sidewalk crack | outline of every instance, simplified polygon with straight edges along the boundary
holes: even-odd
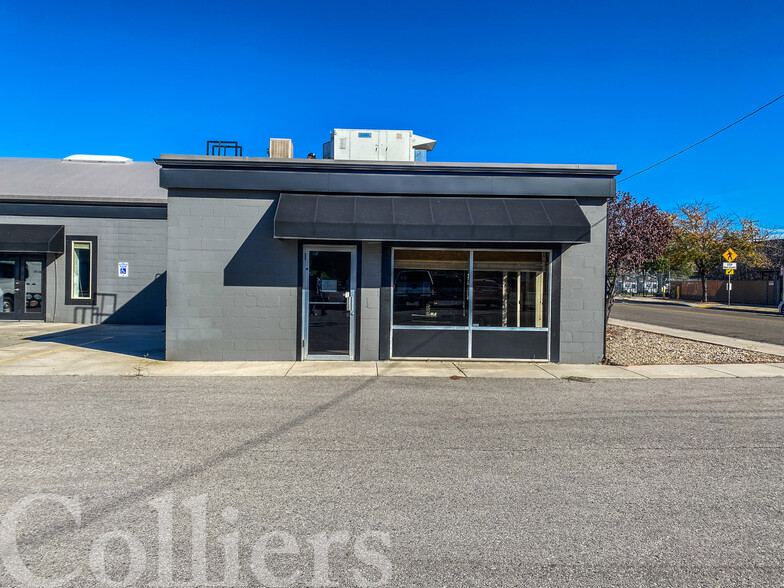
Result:
[[[457,362],[451,362],[454,367],[462,374],[462,376],[467,378],[468,376],[464,370],[459,367],[456,363]]]

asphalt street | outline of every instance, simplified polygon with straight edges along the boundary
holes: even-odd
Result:
[[[666,304],[642,303],[615,301],[611,313],[612,318],[726,336],[773,344],[784,345],[784,317],[777,314],[770,313],[724,310],[709,308],[699,308]]]
[[[601,381],[597,382],[427,378],[279,378],[9,377],[0,378],[0,511],[4,526],[0,586],[21,585],[19,566],[49,580],[74,573],[70,586],[98,586],[97,577],[118,581],[128,576],[134,585],[219,582],[257,585],[292,576],[294,584],[355,586],[386,579],[388,586],[781,586],[784,582],[784,396],[779,379]],[[16,565],[6,540],[15,520]],[[41,492],[52,496],[19,502]],[[198,537],[206,537],[203,559]]]

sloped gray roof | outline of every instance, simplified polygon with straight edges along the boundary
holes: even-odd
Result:
[[[30,158],[0,158],[0,199],[86,201],[120,203],[165,203],[167,191],[159,186],[159,166],[153,162],[109,163],[81,162],[69,162],[58,159]]]

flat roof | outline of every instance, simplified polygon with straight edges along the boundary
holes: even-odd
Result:
[[[392,171],[404,171],[408,173],[475,173],[513,175],[535,174],[540,175],[597,175],[614,177],[622,172],[616,165],[598,164],[552,164],[530,163],[494,163],[370,161],[321,159],[282,159],[263,157],[245,157],[163,154],[154,162],[164,167],[219,168],[249,168],[260,169],[267,168],[314,171],[342,170],[387,172]]]
[[[0,158],[0,199],[6,200],[47,201],[71,201],[105,203],[166,204],[167,190],[159,186],[159,167],[153,162],[135,162],[119,163],[72,161],[45,158]]]

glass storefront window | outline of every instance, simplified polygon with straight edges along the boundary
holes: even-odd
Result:
[[[475,251],[473,270],[473,310],[472,327],[517,328],[546,328],[548,324],[548,254],[540,252],[492,251]]]
[[[392,327],[390,335],[391,357],[549,360],[550,251],[399,249],[393,249],[393,266]]]
[[[469,316],[469,281],[468,277],[470,256],[469,251],[452,250],[396,250],[394,256],[393,287],[393,325],[457,327],[467,327]]]

